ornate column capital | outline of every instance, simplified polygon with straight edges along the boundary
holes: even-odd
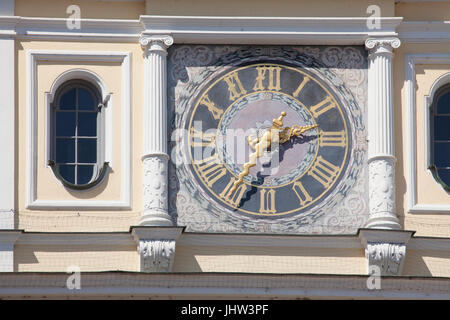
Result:
[[[143,50],[147,52],[159,52],[164,54],[167,55],[167,48],[169,48],[174,42],[174,40],[171,36],[167,35],[150,35],[152,36],[145,35],[141,35],[139,42]]]
[[[392,55],[393,53],[393,49],[396,49],[400,47],[401,43],[400,39],[396,38],[397,37],[393,37],[391,38],[370,38],[366,39],[365,43],[365,47],[369,50],[369,55],[378,55],[382,54],[386,55]]]

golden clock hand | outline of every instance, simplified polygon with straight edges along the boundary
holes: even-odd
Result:
[[[291,126],[293,127],[286,127],[281,131],[279,135],[280,135],[279,143],[282,144],[290,140],[292,136],[299,136],[305,132],[315,128],[319,126],[316,124],[316,125],[303,126],[295,125]]]
[[[269,130],[265,132],[261,139],[253,136],[248,137],[249,146],[256,152],[250,154],[249,161],[244,164],[243,171],[238,175],[238,179],[234,182],[233,187],[229,190],[232,194],[243,181],[243,178],[249,174],[249,169],[256,165],[257,159],[263,155],[264,151],[268,150],[272,143],[278,142],[281,144],[289,141],[292,136],[298,136],[307,131],[317,127],[317,125],[303,126],[296,125],[289,127],[282,128],[283,124],[283,119],[287,113],[283,111],[278,119],[273,119],[273,125]]]

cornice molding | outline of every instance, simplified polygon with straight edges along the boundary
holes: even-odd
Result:
[[[23,230],[9,229],[0,229],[0,244],[10,244],[12,245],[16,243],[17,241],[22,235],[24,231]]]
[[[177,245],[186,246],[225,247],[278,247],[356,249],[362,249],[365,244],[361,240],[361,233],[365,233],[364,238],[368,241],[376,242],[385,239],[393,243],[404,243],[408,238],[408,250],[429,250],[450,251],[450,238],[422,237],[414,237],[414,231],[370,229],[360,229],[357,235],[306,235],[250,234],[194,233],[184,231],[184,227],[156,227],[132,226],[129,232],[101,232],[97,233],[89,232],[46,233],[42,232],[26,232],[22,230],[0,230],[0,239],[14,240],[17,245],[49,245],[53,246],[82,245],[94,246],[101,245],[135,246],[139,239],[176,239]]]
[[[397,36],[396,29],[402,21],[401,17],[381,17],[381,29],[369,29],[367,25],[368,17],[308,17],[304,18],[290,17],[242,17],[214,16],[210,17],[198,16],[172,16],[142,15],[139,20],[99,19],[81,19],[81,29],[68,29],[64,18],[34,18],[15,16],[0,16],[0,36],[14,37],[22,39],[37,39],[103,41],[138,41],[142,36],[167,35],[172,37],[176,43],[195,43],[238,44],[330,44],[341,45],[363,44],[367,38],[376,36],[393,37]]]
[[[0,37],[12,37],[28,39],[53,39],[99,41],[138,41],[143,33],[150,35],[171,35],[177,43],[192,43],[201,39],[205,43],[239,43],[242,39],[249,43],[262,44],[270,41],[272,43],[296,44],[300,41],[306,44],[324,44],[324,40],[331,44],[363,44],[368,37],[398,37],[402,42],[423,43],[443,43],[450,42],[450,23],[446,21],[402,21],[402,17],[380,17],[382,29],[367,29],[367,17],[316,17],[296,18],[288,17],[284,18],[256,17],[195,17],[142,15],[139,20],[99,19],[81,19],[82,29],[67,29],[67,20],[63,18],[46,18],[11,16],[0,16]]]
[[[402,17],[388,17],[380,18],[382,29],[372,30],[367,27],[367,17],[306,17],[301,18],[293,17],[227,17],[215,16],[210,17],[198,16],[187,17],[183,16],[156,16],[149,15],[139,17],[145,29],[144,34],[170,34],[174,39],[176,43],[209,43],[222,44],[308,44],[362,44],[369,36],[396,36],[396,28],[402,21]]]
[[[383,277],[381,288],[377,290],[368,290],[367,285],[368,275],[281,274],[256,274],[218,273],[152,273],[120,272],[82,272],[82,287],[78,290],[69,290],[66,285],[68,275],[64,272],[56,273],[47,273],[27,272],[25,273],[0,273],[0,297],[18,298],[26,296],[28,298],[97,297],[111,298],[130,297],[144,297],[155,296],[159,298],[188,299],[209,299],[213,298],[240,299],[274,298],[278,299],[321,298],[353,298],[392,299],[450,299],[450,278],[416,277]]]
[[[399,36],[403,42],[416,43],[446,43],[450,42],[450,21],[406,21],[399,25],[398,30]]]

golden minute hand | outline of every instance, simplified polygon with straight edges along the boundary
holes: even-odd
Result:
[[[287,113],[283,111],[278,119],[273,119],[273,123],[271,128],[265,132],[261,138],[254,137],[249,137],[248,141],[249,145],[256,151],[249,155],[249,161],[244,164],[242,172],[239,174],[238,179],[234,182],[233,187],[229,190],[232,194],[243,181],[244,177],[248,175],[250,168],[256,165],[256,161],[268,150],[272,143],[278,142],[282,144],[290,140],[292,136],[298,136],[307,131],[317,127],[317,125],[303,126],[295,125],[291,127],[287,127],[283,128],[283,119]]]

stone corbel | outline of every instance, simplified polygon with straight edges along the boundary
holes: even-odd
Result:
[[[140,271],[149,273],[170,272],[171,273],[175,254],[176,242],[184,229],[183,227],[155,227],[137,226],[131,228],[131,232],[137,244],[137,248],[140,258]]]
[[[365,249],[365,255],[367,262],[367,273],[370,274],[374,272],[374,266],[378,271],[381,276],[396,276],[401,275],[406,254],[406,246],[409,240],[416,231],[385,230],[365,229],[359,229],[358,234],[362,244]]]

